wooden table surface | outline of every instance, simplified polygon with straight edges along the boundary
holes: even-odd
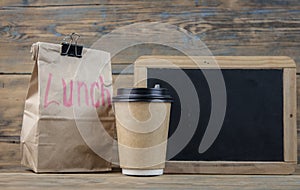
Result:
[[[105,173],[79,174],[78,173],[72,174],[36,174],[23,167],[17,166],[2,167],[0,171],[0,189],[3,190],[7,189],[11,190],[18,189],[26,190],[41,189],[87,189],[85,190],[94,189],[173,189],[198,189],[221,190],[248,189],[255,190],[266,189],[270,190],[272,189],[285,190],[289,189],[298,190],[300,189],[300,164],[295,173],[291,175],[196,175],[178,174],[174,175],[168,174],[162,176],[150,177],[135,177],[122,175],[119,171]]]

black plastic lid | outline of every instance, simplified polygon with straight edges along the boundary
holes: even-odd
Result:
[[[117,90],[117,96],[113,97],[113,101],[116,102],[163,102],[172,102],[173,100],[171,96],[170,95],[168,90],[164,88],[121,88]]]

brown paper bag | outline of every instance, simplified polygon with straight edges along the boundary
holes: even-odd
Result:
[[[43,43],[39,42],[32,45],[32,53],[35,63],[26,99],[21,136],[21,163],[30,168],[35,172],[83,172],[106,171],[111,170],[111,163],[114,131],[115,127],[111,101],[112,95],[112,79],[110,59],[110,54],[106,52],[84,48],[82,54],[82,58],[73,57],[60,55],[61,45],[57,44]]]

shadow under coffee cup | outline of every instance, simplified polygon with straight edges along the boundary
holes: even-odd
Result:
[[[116,120],[118,145],[120,165],[123,174],[141,176],[162,175],[165,166],[167,143],[168,131],[169,127],[170,111],[172,99],[167,89],[161,88],[122,88],[117,90],[117,96],[113,97]]]

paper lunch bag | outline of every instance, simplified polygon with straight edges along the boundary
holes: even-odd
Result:
[[[38,42],[32,45],[32,55],[35,63],[29,86],[28,93],[26,98],[21,135],[21,164],[30,168],[35,172],[84,172],[107,171],[111,170],[112,149],[113,145],[113,138],[115,134],[115,125],[111,99],[112,97],[112,76],[110,60],[110,54],[106,52],[91,49],[83,48],[82,54],[82,58],[73,57],[60,55],[61,45],[55,44]]]

